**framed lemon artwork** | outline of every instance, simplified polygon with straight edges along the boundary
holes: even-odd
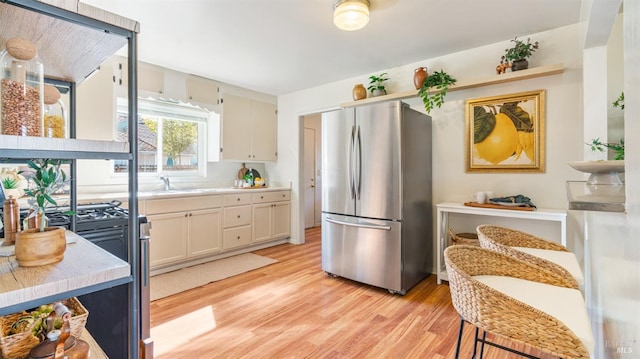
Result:
[[[545,89],[526,92],[466,100],[466,172],[545,172],[545,166],[544,149]]]

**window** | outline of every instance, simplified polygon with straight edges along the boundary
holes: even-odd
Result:
[[[147,174],[171,173],[178,176],[205,176],[204,141],[206,131],[205,124],[209,115],[207,111],[194,106],[160,101],[139,99],[138,104],[138,173]],[[118,116],[116,134],[116,141],[127,141],[128,129],[128,112],[126,99],[118,98]],[[114,173],[127,173],[128,161],[114,161]]]

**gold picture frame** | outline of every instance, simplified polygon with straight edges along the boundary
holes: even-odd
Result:
[[[466,100],[466,172],[501,172],[505,173],[522,172],[532,173],[545,171],[545,89],[525,92]]]

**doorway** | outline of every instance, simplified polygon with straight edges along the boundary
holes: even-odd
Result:
[[[321,226],[321,114],[305,115],[303,120],[304,126],[303,149],[303,192],[304,214],[304,229]]]

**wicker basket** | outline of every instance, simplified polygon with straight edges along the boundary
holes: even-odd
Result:
[[[20,318],[28,314],[25,311],[0,317],[0,354],[3,359],[20,359],[27,358],[30,350],[41,341],[31,333],[33,325],[27,330],[23,332],[14,334],[9,336],[7,335],[13,323]],[[79,302],[77,298],[73,297],[61,301],[73,314],[69,322],[71,334],[76,337],[80,336],[86,324],[88,313],[87,309]]]
[[[479,243],[478,235],[474,233],[454,233],[450,228],[448,231],[451,238],[451,245],[465,245],[480,246],[480,241]]]

